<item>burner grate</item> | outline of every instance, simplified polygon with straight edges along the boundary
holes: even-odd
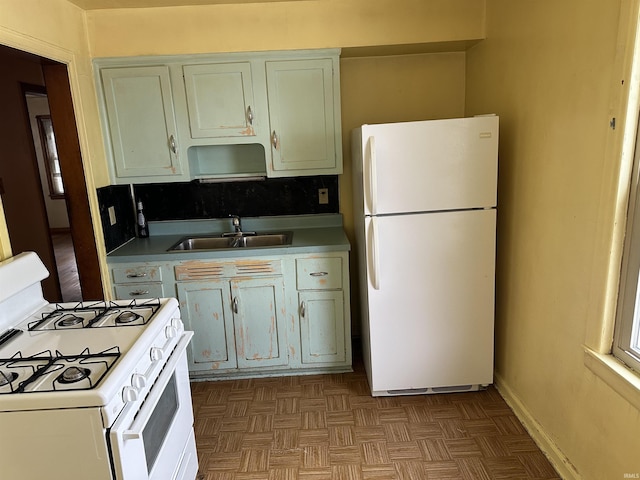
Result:
[[[161,306],[160,299],[148,299],[142,300],[134,299],[129,302],[107,302],[103,301],[91,302],[80,302],[73,306],[54,304],[54,310],[42,314],[41,318],[28,324],[28,331],[41,330],[60,330],[84,328],[94,328],[131,326],[146,324]],[[110,314],[116,314],[115,321],[111,322],[104,321]],[[135,311],[148,311],[149,315],[140,315]]]
[[[49,350],[44,351],[32,356],[24,357],[18,351],[13,357],[6,359],[0,359],[0,394],[45,392],[75,389],[91,389],[98,385],[102,379],[120,356],[120,350],[118,346],[99,352],[92,353],[87,347],[79,355],[63,355],[58,350],[54,353]],[[82,375],[77,375],[73,369],[77,370]]]

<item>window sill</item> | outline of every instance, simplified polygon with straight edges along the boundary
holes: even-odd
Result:
[[[624,398],[640,411],[640,376],[610,354],[601,354],[596,352],[585,346],[584,363],[593,373],[599,377]]]

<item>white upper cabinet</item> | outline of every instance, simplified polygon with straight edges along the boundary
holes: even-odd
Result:
[[[335,173],[342,173],[340,143],[336,137],[339,133],[340,119],[336,117],[337,88],[334,79],[334,62],[329,58],[323,59],[275,61],[266,61],[266,68],[269,119],[271,135],[272,176],[284,176]]]
[[[111,152],[113,161],[111,168],[117,183],[130,183],[141,177],[151,177],[151,181],[166,181],[172,178],[181,177],[184,172],[178,153],[178,141],[169,71],[167,66],[138,66],[121,68],[107,68],[100,70],[104,92],[104,104],[108,129],[108,146]]]
[[[226,137],[253,137],[257,134],[255,130],[256,118],[254,113],[255,107],[251,70],[251,65],[249,62],[229,63],[194,65],[184,65],[183,70],[191,138]]]

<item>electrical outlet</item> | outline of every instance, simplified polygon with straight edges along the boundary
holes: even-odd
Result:
[[[112,226],[116,224],[116,221],[115,208],[112,206],[108,208],[108,210],[110,225]]]
[[[322,188],[318,189],[318,198],[319,204],[327,204],[329,203],[328,194],[328,188]]]

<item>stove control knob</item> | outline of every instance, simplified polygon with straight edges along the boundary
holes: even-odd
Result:
[[[165,335],[167,339],[174,338],[178,335],[178,329],[173,325],[167,325],[165,328]]]
[[[140,390],[144,388],[146,385],[146,380],[145,376],[141,374],[136,373],[132,375],[131,380],[131,384],[136,390]]]
[[[130,402],[137,400],[138,396],[138,391],[132,386],[125,386],[122,392],[122,396],[123,400],[125,403]]]
[[[156,362],[162,359],[163,357],[163,352],[161,348],[157,347],[152,347],[150,351],[150,357],[152,362]]]
[[[180,318],[172,318],[170,324],[178,331],[182,331],[184,330],[184,326],[183,323]]]

